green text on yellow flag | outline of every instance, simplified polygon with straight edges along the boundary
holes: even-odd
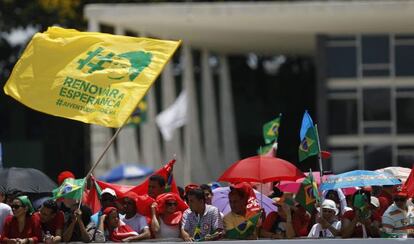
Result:
[[[159,40],[155,39],[130,37],[90,32],[84,32],[56,27],[50,27],[46,32],[35,34],[16,64],[11,75],[4,88],[5,93],[31,108],[39,111],[57,116],[109,127],[120,127],[128,118],[137,107],[138,103],[144,96],[181,43],[179,41]]]
[[[281,113],[278,117],[268,122],[263,125],[263,135],[265,143],[267,144],[271,143],[275,141],[277,142],[278,137],[279,133],[280,122],[282,114],[281,116]]]
[[[62,198],[77,199],[77,200],[81,199],[83,191],[84,191],[85,183],[85,179],[78,179],[68,178],[57,188],[52,191],[54,200],[55,199]]]
[[[301,141],[299,147],[299,161],[303,161],[304,160],[308,157],[313,156],[319,154],[319,150],[317,133],[312,120],[310,116],[307,111],[304,112],[300,133],[300,139]]]

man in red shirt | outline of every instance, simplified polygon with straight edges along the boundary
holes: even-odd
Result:
[[[40,210],[34,214],[33,213],[33,218],[36,224],[36,232],[38,236],[39,240],[43,240],[45,243],[50,242],[60,242],[61,240],[64,224],[64,216],[63,212],[59,210],[55,201],[51,199],[45,201],[42,206]]]

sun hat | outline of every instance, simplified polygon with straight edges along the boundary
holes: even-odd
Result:
[[[338,207],[337,209],[336,204],[333,200],[327,199],[326,199],[322,202],[321,207],[323,209],[327,209],[334,210],[335,212],[335,214],[336,216],[339,212]],[[320,208],[318,208],[319,213],[320,212]]]

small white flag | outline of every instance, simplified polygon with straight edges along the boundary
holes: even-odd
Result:
[[[174,103],[166,109],[156,116],[156,123],[158,126],[165,141],[169,141],[172,139],[174,130],[186,124],[187,122],[187,109],[188,105],[187,94],[185,90],[183,90]]]

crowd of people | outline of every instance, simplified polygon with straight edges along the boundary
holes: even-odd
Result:
[[[5,243],[32,243],[43,242],[47,243],[66,242],[134,242],[147,239],[165,239],[190,242],[195,241],[227,239],[243,239],[252,240],[261,238],[267,239],[320,238],[367,238],[390,237],[409,238],[414,236],[414,205],[404,188],[396,186],[377,186],[358,188],[351,194],[345,194],[339,189],[322,192],[320,201],[316,201],[311,211],[295,201],[294,194],[282,192],[275,186],[271,195],[276,211],[266,212],[262,208],[255,209],[251,208],[251,193],[254,187],[244,182],[232,185],[228,194],[228,201],[231,211],[226,214],[221,213],[217,207],[212,204],[213,191],[211,186],[206,184],[201,185],[191,184],[177,192],[165,192],[166,179],[159,175],[153,175],[149,178],[148,191],[144,199],[152,199],[147,211],[140,211],[143,196],[130,192],[120,195],[113,189],[107,187],[100,192],[100,210],[93,214],[91,207],[74,198],[47,199],[35,210],[29,198],[19,191],[10,192],[4,191],[0,192],[0,223],[1,241]],[[74,176],[65,172],[65,177],[58,177],[59,185],[66,179]]]

